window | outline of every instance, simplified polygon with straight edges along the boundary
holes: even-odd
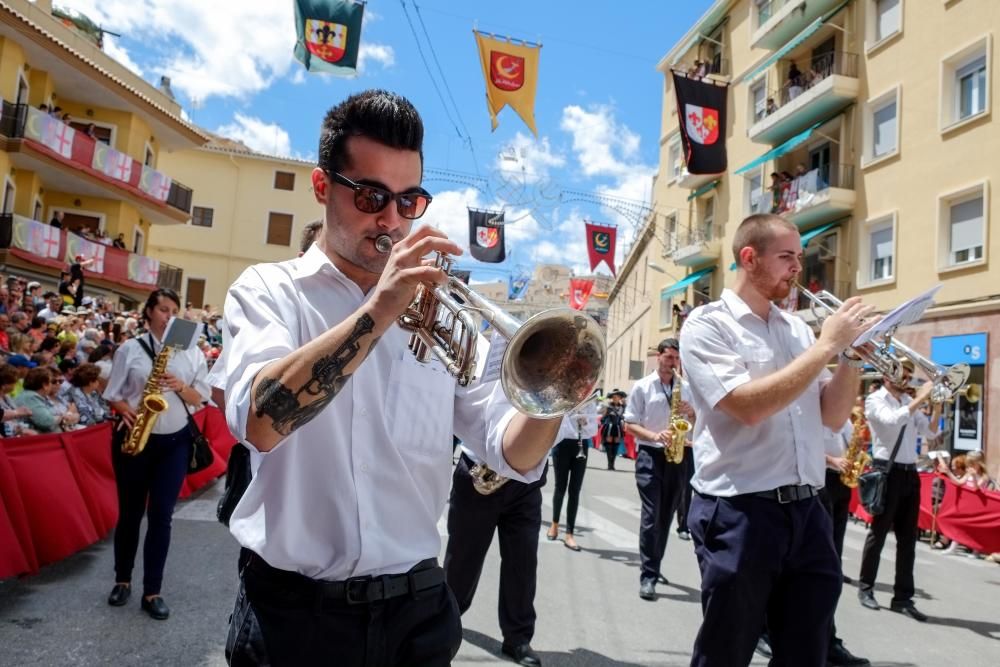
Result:
[[[665,217],[665,234],[662,252],[662,257],[666,257],[670,255],[677,246],[677,219],[676,214],[671,214]]]
[[[706,241],[713,239],[714,227],[714,211],[715,197],[711,196],[705,200],[703,218],[701,227],[703,236],[701,240]]]
[[[990,36],[985,36],[949,56],[942,61],[941,95],[941,123],[943,131],[990,113],[991,41]]]
[[[750,215],[764,212],[763,170],[758,170],[746,179],[746,190],[747,198],[746,207],[747,215]]]
[[[679,178],[682,170],[681,145],[679,138],[670,141],[668,149],[668,159],[667,166],[669,177],[669,181],[671,182]]]
[[[949,264],[955,265],[983,259],[984,226],[983,211],[983,198],[981,194],[974,198],[951,203],[949,207],[950,227],[949,250]]]
[[[145,154],[144,165],[151,168],[154,167],[155,156],[150,146],[147,144],[145,147]]]
[[[880,157],[896,150],[897,111],[895,98],[873,111],[873,134],[872,157]]]
[[[673,323],[672,302],[673,300],[671,295],[661,292],[660,299],[660,321],[659,325],[661,329],[670,327]]]
[[[755,123],[763,119],[767,115],[766,106],[767,95],[766,84],[766,78],[762,78],[750,87],[750,98],[752,119],[750,123]]]
[[[893,230],[891,222],[881,224],[870,233],[870,265],[869,280],[873,282],[893,278]]]
[[[192,226],[213,227],[214,209],[206,207],[194,206],[193,209],[191,222]]]
[[[134,230],[133,243],[133,247],[132,251],[136,254],[143,254],[144,242],[144,236],[141,230],[137,226]]]
[[[291,236],[293,216],[289,214],[270,212],[268,222],[266,244],[287,246],[291,246]]]
[[[956,72],[959,105],[958,118],[960,120],[985,111],[986,103],[986,63],[985,56],[978,58]]]
[[[198,278],[187,278],[187,286],[185,303],[190,302],[195,309],[200,309],[204,307],[204,301],[206,281]]]
[[[901,0],[876,0],[875,5],[875,43],[880,42],[890,36],[900,31],[901,27]]]
[[[274,181],[274,189],[293,191],[295,183],[295,173],[289,172],[276,171]]]
[[[758,28],[769,20],[773,13],[773,8],[774,0],[756,0],[756,7],[757,17],[756,26]]]

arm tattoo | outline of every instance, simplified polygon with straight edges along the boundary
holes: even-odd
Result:
[[[353,330],[340,347],[331,354],[321,358],[313,365],[311,378],[295,392],[276,379],[268,378],[262,379],[254,395],[256,407],[255,413],[258,419],[267,414],[271,419],[274,430],[282,435],[287,435],[311,420],[327,406],[350,378],[351,374],[345,372],[346,367],[354,360],[360,350],[359,340],[374,331],[374,321],[368,314],[364,314],[355,323]],[[376,338],[369,347],[369,353],[380,339]],[[300,404],[300,396],[309,401],[306,405]]]

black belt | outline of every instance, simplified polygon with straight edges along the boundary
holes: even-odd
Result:
[[[319,603],[325,600],[341,601],[351,605],[377,602],[406,595],[412,595],[442,585],[445,581],[445,576],[435,557],[421,561],[404,574],[354,577],[343,581],[328,581],[312,579],[301,574],[272,567],[257,554],[250,552],[246,566],[253,574],[282,589],[284,595],[300,596],[306,601]]]
[[[908,464],[893,462],[891,468],[906,471],[915,472],[917,469],[916,464]],[[889,462],[886,460],[880,460],[876,459],[873,463],[874,466],[884,470],[889,469]]]
[[[781,504],[805,500],[818,496],[818,490],[814,487],[810,485],[785,485],[771,490],[751,493],[752,496],[766,498],[770,500],[774,500]]]

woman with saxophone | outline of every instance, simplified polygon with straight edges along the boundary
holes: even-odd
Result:
[[[119,517],[115,532],[115,584],[108,599],[111,606],[124,606],[131,595],[131,578],[143,514],[147,516],[148,525],[144,546],[144,575],[141,608],[154,619],[163,620],[169,616],[169,609],[160,594],[163,572],[169,545],[173,510],[188,467],[193,445],[184,402],[196,410],[209,394],[205,357],[195,345],[185,350],[164,353],[163,340],[168,323],[180,310],[180,298],[171,289],[157,289],[150,294],[143,310],[146,331],[123,344],[114,355],[112,369],[104,395],[121,419],[114,428],[112,451],[119,505]],[[159,411],[149,410],[148,405],[166,408]],[[132,433],[138,421],[142,433]]]

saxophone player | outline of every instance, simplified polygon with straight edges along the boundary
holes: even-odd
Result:
[[[640,570],[640,599],[656,600],[655,586],[658,580],[666,583],[666,579],[659,573],[674,513],[679,506],[687,479],[683,462],[673,464],[665,457],[665,448],[674,436],[670,424],[675,383],[681,383],[680,404],[676,407],[678,414],[693,424],[694,412],[689,404],[688,388],[677,372],[680,365],[680,344],[676,338],[666,338],[657,346],[656,369],[635,383],[625,415],[626,429],[636,437],[637,451],[635,470],[636,482],[642,506],[639,532]]]
[[[165,562],[169,546],[171,519],[176,501],[187,471],[193,444],[183,403],[199,407],[211,391],[206,381],[208,371],[204,355],[197,346],[172,353],[166,368],[159,381],[167,408],[158,414],[145,447],[135,456],[123,454],[120,446],[135,423],[146,385],[153,368],[153,358],[161,352],[163,337],[170,319],[177,316],[180,308],[180,298],[171,289],[157,289],[150,294],[141,314],[146,324],[146,332],[125,342],[116,352],[104,397],[121,417],[113,436],[113,457],[120,514],[115,530],[114,545],[116,580],[107,602],[113,606],[124,606],[130,597],[132,570],[138,545],[140,525],[145,513],[148,524],[144,546],[143,593],[140,607],[154,619],[163,620],[169,617],[169,609],[160,593]]]

